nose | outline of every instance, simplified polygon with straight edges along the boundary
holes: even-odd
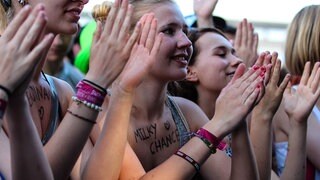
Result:
[[[187,36],[184,32],[181,32],[178,38],[178,42],[177,44],[178,48],[189,48],[187,49],[191,48],[192,43],[191,42]]]
[[[243,63],[243,60],[242,60],[236,56],[232,56],[232,58],[230,62],[230,65],[233,67],[238,67],[239,64]]]

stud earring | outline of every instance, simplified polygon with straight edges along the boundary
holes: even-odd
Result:
[[[18,0],[19,3],[23,6],[27,4],[29,2],[26,0]]]

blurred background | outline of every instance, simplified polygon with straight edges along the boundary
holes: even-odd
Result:
[[[223,18],[226,20],[228,25],[235,26],[244,18],[247,18],[249,22],[253,23],[255,30],[259,35],[259,52],[267,50],[271,51],[278,51],[280,59],[284,60],[284,56],[283,52],[284,48],[284,44],[286,37],[286,31],[288,23],[290,23],[296,13],[305,6],[313,4],[320,4],[320,0],[240,0],[219,0],[213,14]],[[184,16],[186,17],[186,20],[189,25],[195,21],[193,10],[193,0],[175,0],[180,7]],[[85,25],[91,18],[91,11],[94,5],[102,3],[105,0],[92,0],[85,6],[80,23],[81,26]]]

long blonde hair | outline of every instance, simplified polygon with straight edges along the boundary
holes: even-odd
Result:
[[[8,24],[11,20],[13,17],[14,12],[12,7],[7,7],[6,9],[2,3],[0,3],[1,4],[0,9],[0,33],[2,33],[6,28]]]
[[[303,8],[297,13],[289,26],[288,31],[285,50],[285,58],[286,66],[291,74],[301,76],[304,68],[304,64],[309,60],[313,66],[315,62],[320,61],[320,5],[311,5]]]

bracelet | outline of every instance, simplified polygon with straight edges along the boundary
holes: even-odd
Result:
[[[209,141],[203,137],[196,133],[192,133],[192,136],[198,137],[200,139],[204,142],[209,149],[211,153],[211,154],[215,154],[216,152],[216,147]]]
[[[6,101],[2,99],[0,99],[0,119],[2,119],[4,115],[7,104],[7,101]]]
[[[77,85],[77,90],[76,97],[81,100],[84,101],[86,101],[93,104],[98,104],[96,105],[100,106],[103,104],[106,93],[104,92],[102,92],[93,86],[84,82],[85,81],[80,81]]]
[[[76,114],[71,111],[72,110],[67,109],[67,112],[76,117],[87,122],[88,122],[92,124],[96,124],[96,122],[89,119]]]
[[[192,158],[183,152],[178,150],[178,151],[174,153],[176,155],[182,158],[188,162],[195,168],[196,172],[199,172],[200,170],[200,166],[198,162],[197,162]]]
[[[207,140],[215,147],[220,150],[224,150],[227,146],[227,144],[220,139],[219,139],[214,135],[205,129],[201,128],[195,133]]]
[[[8,98],[12,95],[12,92],[7,88],[1,85],[0,84],[0,89],[1,89],[7,94]]]
[[[105,94],[107,94],[107,90],[99,85],[89,80],[85,79],[81,80],[87,84],[95,86],[95,88],[96,88]]]
[[[76,96],[72,96],[72,100],[75,102],[84,104],[85,106],[94,110],[98,111],[102,111],[102,108],[99,106],[95,104],[88,102],[87,101],[78,99]]]

